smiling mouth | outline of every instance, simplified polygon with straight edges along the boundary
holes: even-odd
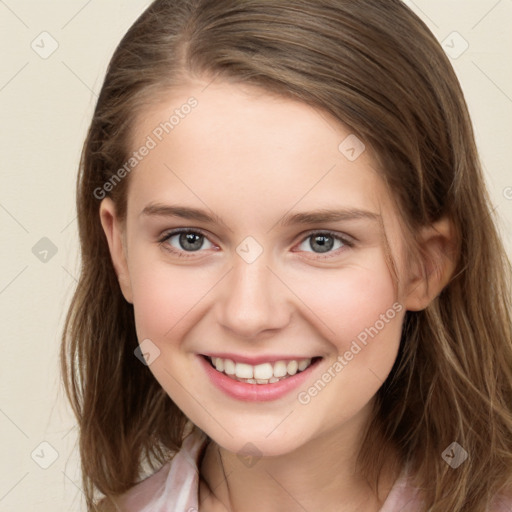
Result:
[[[288,378],[304,371],[322,358],[321,356],[306,359],[270,362],[254,365],[236,362],[230,359],[226,359],[218,357],[203,356],[215,370],[236,381],[252,384],[272,384]]]

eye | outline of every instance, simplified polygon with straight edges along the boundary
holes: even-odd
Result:
[[[159,241],[159,242],[166,250],[179,256],[186,256],[186,253],[195,252],[205,248],[204,243],[206,242],[211,245],[205,249],[215,247],[206,237],[203,233],[194,230],[181,228],[183,229],[176,229],[165,234]]]
[[[201,249],[210,249],[216,247],[201,231],[184,228],[179,228],[166,233],[158,241],[161,246],[166,250],[180,257],[192,257],[194,252],[200,252]],[[336,253],[345,248],[353,247],[354,243],[346,237],[329,231],[317,231],[309,234],[305,237],[299,246],[299,251],[309,252],[313,252],[319,255],[327,253]],[[204,247],[205,242],[210,246]],[[322,257],[330,257],[330,254]]]
[[[338,234],[330,232],[317,231],[309,234],[301,243],[299,246],[299,250],[321,254],[332,252],[338,252],[340,249],[353,247],[354,243],[347,238]]]

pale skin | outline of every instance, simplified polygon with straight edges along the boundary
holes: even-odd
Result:
[[[150,339],[161,351],[149,369],[181,410],[213,440],[201,464],[200,511],[257,512],[320,510],[328,512],[379,511],[398,475],[385,470],[378,496],[370,492],[368,484],[355,469],[355,460],[376,393],[395,363],[405,311],[424,309],[446,284],[454,268],[447,255],[452,242],[450,225],[445,219],[421,230],[420,241],[436,268],[425,271],[420,263],[405,266],[405,247],[399,215],[368,150],[351,162],[337,147],[351,132],[345,126],[310,106],[250,87],[217,82],[189,81],[154,105],[134,127],[133,147],[139,147],[156,126],[193,95],[199,105],[153,148],[130,175],[126,224],[117,219],[115,204],[108,197],[101,202],[100,215],[124,298],[134,306],[138,340]],[[323,357],[306,385],[274,401],[255,403],[229,397],[210,383],[198,361],[198,353],[229,352],[250,356],[280,354]],[[404,307],[306,406],[297,401],[297,392],[306,390],[345,353],[359,333],[376,322],[395,303]],[[285,225],[279,223],[285,215],[322,209],[341,209],[368,213],[354,218]],[[142,213],[149,204],[184,206],[201,209],[214,218],[210,221]],[[159,243],[170,230],[184,227],[203,235],[195,252],[180,245],[180,234]],[[264,251],[249,264],[235,250],[250,235]],[[256,464],[248,468],[237,455],[249,441],[263,454]],[[349,243],[332,238],[332,250],[319,252],[312,236],[331,231]],[[397,284],[386,260],[383,228],[401,279]],[[185,256],[165,250],[169,246]]]

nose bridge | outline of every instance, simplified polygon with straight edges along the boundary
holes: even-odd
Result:
[[[269,268],[270,264],[269,252],[263,251],[255,257],[254,247],[249,246],[249,251],[243,252],[248,247],[241,244],[237,249],[237,254],[233,254],[233,267],[225,284],[225,289],[218,307],[220,308],[220,316],[219,320],[222,325],[237,334],[244,337],[253,337],[262,331],[279,328],[285,326],[289,320],[288,302],[286,296],[286,289]]]

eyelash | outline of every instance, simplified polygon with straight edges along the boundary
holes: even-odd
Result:
[[[165,250],[179,257],[193,257],[194,252],[201,252],[201,250],[195,251],[188,251],[178,250],[165,243],[174,236],[183,233],[190,233],[202,236],[208,239],[207,235],[200,230],[196,229],[182,228],[178,228],[164,234],[158,241],[159,245]],[[312,252],[316,255],[316,259],[326,259],[332,257],[347,248],[353,248],[355,244],[353,241],[337,233],[327,230],[315,230],[307,233],[301,240],[299,244],[300,245],[309,238],[315,235],[327,235],[341,242],[344,247],[339,248],[334,251],[328,251],[324,257],[321,253],[315,253],[312,251],[304,251],[307,252]]]

